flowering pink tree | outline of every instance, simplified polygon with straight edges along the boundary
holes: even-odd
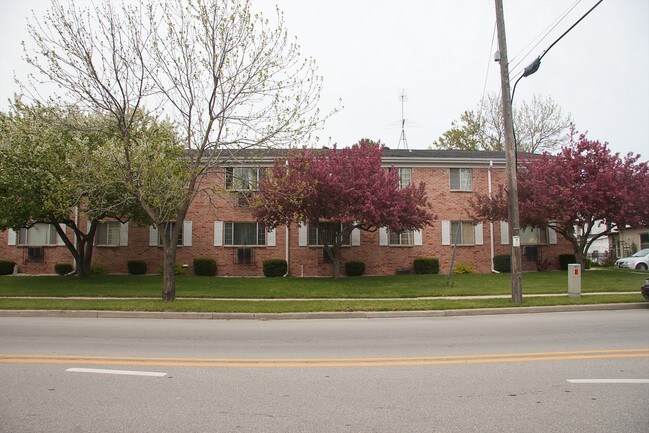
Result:
[[[550,227],[571,243],[577,261],[583,268],[587,250],[596,239],[612,234],[618,229],[630,227],[640,227],[649,225],[649,167],[647,162],[639,162],[640,155],[628,154],[624,157],[611,153],[608,144],[587,139],[584,133],[575,138],[577,134],[573,127],[570,145],[562,148],[558,155],[545,154],[522,159],[519,169],[518,182],[521,226]],[[502,190],[492,197],[479,196],[473,201],[472,211],[476,218],[493,220],[506,219],[507,211],[506,191]],[[601,224],[606,229],[596,234],[593,229]]]
[[[383,145],[367,140],[363,140],[351,147],[343,149],[295,150],[285,159],[277,159],[271,173],[261,183],[259,189],[260,194],[254,210],[256,218],[270,228],[295,222],[299,222],[317,226],[322,222],[332,223],[331,245],[324,245],[333,260],[333,274],[336,279],[340,274],[340,248],[355,228],[367,231],[374,231],[383,226],[395,231],[418,230],[432,223],[437,217],[432,214],[426,195],[423,183],[400,188],[399,173],[395,170],[386,170],[382,165]]]

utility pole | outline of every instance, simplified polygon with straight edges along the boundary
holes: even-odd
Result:
[[[522,255],[520,241],[520,219],[519,214],[516,158],[513,123],[513,116],[510,87],[508,57],[507,52],[503,5],[502,0],[495,0],[498,40],[500,55],[501,90],[505,131],[505,142],[506,164],[508,187],[508,214],[512,249],[511,260],[511,274],[512,302],[522,304]]]

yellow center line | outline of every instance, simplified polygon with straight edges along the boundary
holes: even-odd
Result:
[[[649,348],[637,349],[607,349],[587,351],[538,352],[526,353],[437,356],[345,358],[200,358],[169,358],[67,355],[9,354],[0,354],[0,363],[88,365],[158,366],[197,367],[271,368],[346,367],[424,366],[503,363],[544,361],[583,360],[626,358],[649,358]]]

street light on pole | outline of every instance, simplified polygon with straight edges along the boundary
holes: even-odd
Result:
[[[516,86],[521,78],[534,74],[539,69],[542,59],[550,49],[604,0],[600,0],[545,50],[541,55],[525,68],[524,72],[515,83],[513,90],[510,94],[509,66],[507,52],[503,4],[503,0],[495,0],[496,16],[496,21],[498,36],[499,52],[496,59],[500,63],[501,81],[501,88],[505,134],[505,144],[506,166],[508,189],[508,216],[510,227],[510,236],[512,248],[511,263],[511,274],[512,302],[522,304],[522,254],[520,240],[520,224],[517,177],[517,149],[514,132],[512,103]]]
[[[503,5],[502,0],[495,0],[497,28],[500,57],[501,88],[505,134],[505,147],[508,193],[508,217],[510,228],[510,236],[512,248],[511,261],[511,277],[512,301],[518,304],[522,304],[522,254],[520,242],[520,224],[518,200],[518,191],[515,162],[516,157],[514,138],[512,104],[510,88],[508,57],[507,52]]]

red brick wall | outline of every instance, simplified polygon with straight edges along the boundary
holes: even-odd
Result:
[[[411,269],[414,259],[421,257],[439,257],[441,274],[449,271],[453,247],[449,245],[442,245],[442,221],[468,220],[469,201],[475,192],[487,193],[488,189],[488,165],[478,167],[474,163],[472,173],[473,192],[450,192],[449,168],[418,166],[412,167],[412,179],[414,183],[425,182],[434,213],[439,217],[432,225],[423,229],[423,244],[419,246],[379,246],[379,232],[361,232],[361,246],[343,247],[342,263],[348,260],[360,260],[366,263],[366,275],[392,275],[398,270]],[[236,247],[214,247],[214,221],[254,222],[249,208],[235,206],[233,193],[222,191],[224,184],[222,173],[214,173],[211,181],[216,188],[198,195],[189,210],[186,220],[192,221],[192,245],[178,247],[177,263],[189,265],[191,274],[194,258],[207,257],[215,259],[218,265],[218,274],[224,276],[262,276],[262,260],[285,257],[286,227],[278,227],[276,231],[276,246],[255,247],[252,264],[236,264]],[[145,260],[150,274],[159,272],[163,259],[162,247],[149,247],[149,227],[130,222],[127,247],[94,247],[93,265],[103,267],[108,273],[127,273],[127,260]],[[53,273],[54,264],[62,262],[72,263],[71,255],[64,246],[45,247],[45,263],[25,263],[26,247],[7,246],[7,232],[0,232],[0,260],[17,261],[21,272],[32,274]],[[298,247],[298,226],[293,224],[290,229],[290,274],[296,276],[329,276],[332,272],[332,264],[324,263],[321,247]],[[486,273],[491,271],[490,224],[486,222],[483,226],[483,245],[457,247],[455,262],[470,265],[474,272]],[[560,238],[558,244],[541,246],[541,257],[551,263],[551,268],[558,267],[557,255],[572,251],[567,242]],[[493,224],[494,255],[511,253],[511,246],[501,244],[500,224]],[[493,191],[505,180],[505,170],[501,167],[490,170]],[[524,263],[524,270],[536,270],[536,263]],[[81,227],[86,227],[82,216]]]

